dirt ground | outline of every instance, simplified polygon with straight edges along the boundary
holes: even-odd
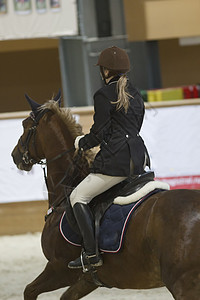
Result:
[[[40,232],[35,234],[30,234],[11,236],[1,236],[0,239],[0,300],[23,300],[23,291],[26,285],[32,281],[43,269],[46,263],[46,260],[42,253],[40,245]],[[82,299],[93,300],[98,300],[102,299],[107,300],[145,300],[149,299],[156,300],[169,300],[173,298],[166,288],[162,288],[147,290],[119,290],[114,288],[112,289],[100,288]],[[58,300],[65,289],[61,289],[53,292],[43,294],[38,297],[39,300]]]

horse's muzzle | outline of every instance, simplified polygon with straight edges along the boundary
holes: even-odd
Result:
[[[12,157],[14,162],[18,169],[25,171],[30,171],[32,168],[32,164],[25,164],[23,160],[22,161],[22,157],[17,149],[17,145],[13,150],[11,154]]]

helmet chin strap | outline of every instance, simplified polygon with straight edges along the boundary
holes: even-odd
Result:
[[[102,79],[107,86],[106,78],[107,79],[109,78],[105,75],[104,71],[104,67],[100,66],[100,74]]]
[[[100,73],[101,77],[105,84],[106,86],[108,84],[107,79],[112,78],[114,75],[115,74],[111,75],[109,70],[106,76],[105,74],[104,69],[104,67],[102,66],[100,66]]]

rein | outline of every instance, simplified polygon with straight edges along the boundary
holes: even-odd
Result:
[[[53,204],[57,201],[55,201],[47,211],[47,214],[45,216],[45,221],[46,221],[48,216],[56,210],[56,208],[60,206],[60,205],[69,195],[66,191],[65,189],[65,196],[55,205]],[[57,187],[62,184],[67,177],[69,173],[70,170],[69,170],[71,166],[69,166],[64,175],[62,179],[57,183],[56,187]],[[45,170],[45,168],[43,168],[44,172],[44,176],[47,188],[48,188],[47,178]],[[68,153],[74,150],[76,148],[72,147],[74,148],[69,149],[67,153]],[[79,151],[77,154],[79,158],[81,157],[81,153]],[[73,189],[73,186],[70,186],[70,189]],[[72,178],[74,178],[74,174],[72,174]]]
[[[59,154],[53,158],[48,160],[48,163],[52,163],[51,162],[55,161],[65,155],[73,151],[74,151],[75,148],[73,147]],[[44,177],[47,188],[48,188],[47,178],[46,171],[45,167],[43,167]],[[62,179],[60,181],[56,186],[60,185],[65,179],[67,176],[67,172],[66,172]],[[47,162],[43,162],[42,164],[46,166],[47,164]],[[38,164],[37,162],[36,164]]]
[[[48,159],[48,163],[52,162],[60,158],[66,154],[67,154],[75,150],[75,149],[74,145],[73,147],[67,150],[66,150],[63,152],[59,154],[51,159]]]

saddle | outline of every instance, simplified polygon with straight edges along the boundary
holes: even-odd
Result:
[[[123,181],[104,192],[93,198],[89,205],[92,212],[94,216],[95,224],[95,232],[96,244],[98,248],[98,242],[100,222],[102,217],[106,211],[113,203],[115,198],[120,196],[122,197],[126,197],[136,192],[149,182],[154,180],[154,172],[146,172],[138,176],[129,177]],[[75,219],[71,205],[70,200],[68,195],[66,205],[66,212],[65,216],[69,224],[73,231],[80,235],[80,232]]]

